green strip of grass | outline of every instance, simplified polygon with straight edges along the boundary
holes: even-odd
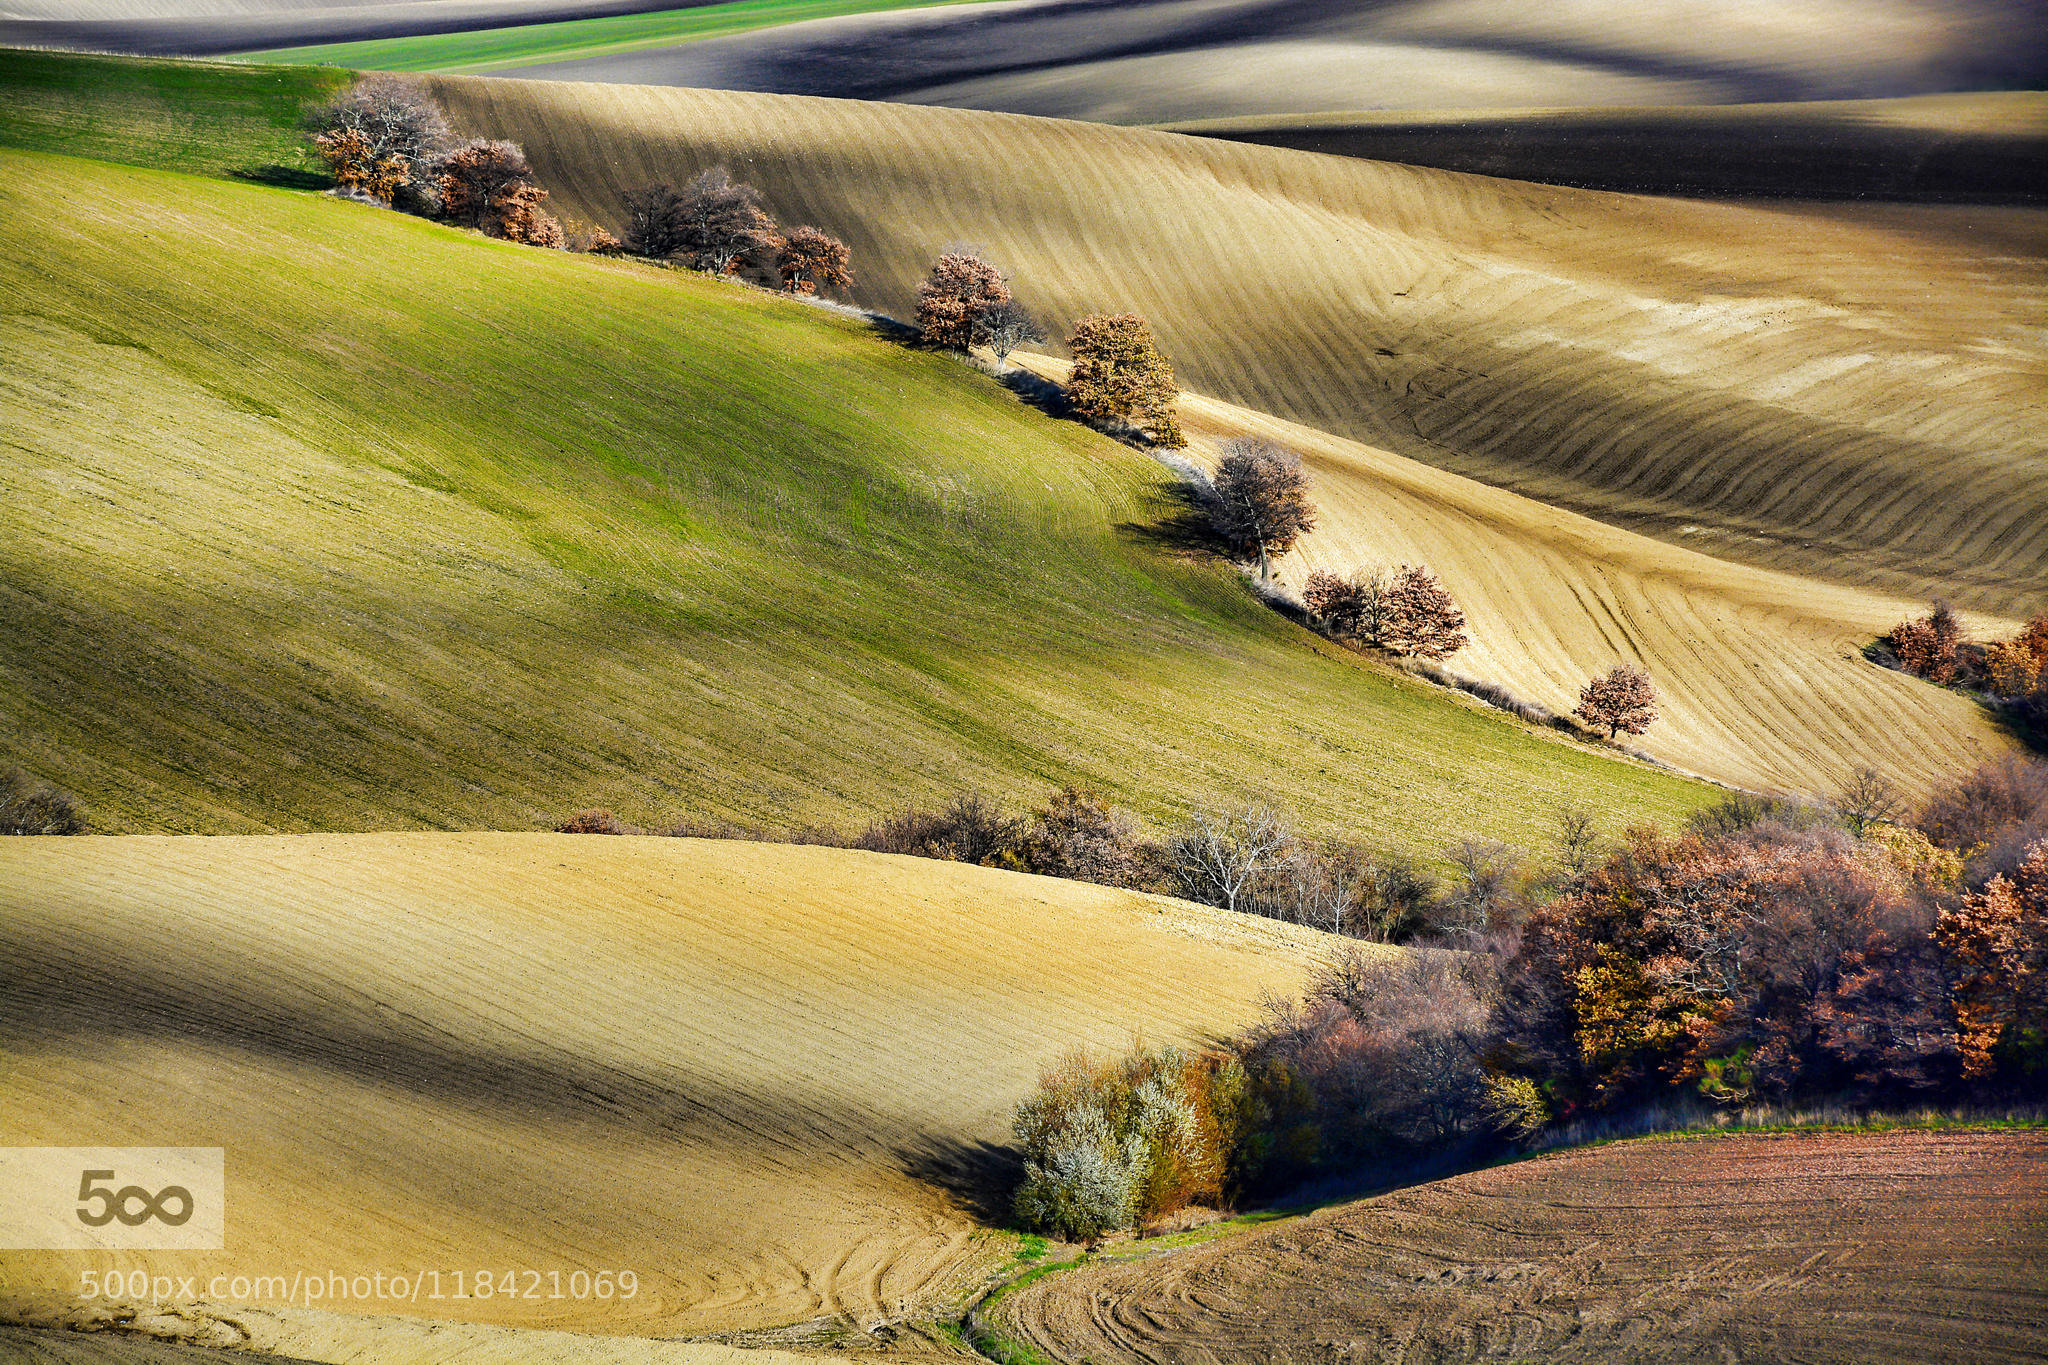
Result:
[[[797,22],[882,11],[960,3],[965,0],[735,0],[725,3],[685,9],[436,34],[271,49],[242,54],[246,60],[280,63],[336,65],[361,70],[467,73],[480,73],[657,48]]]
[[[308,68],[94,57],[80,54],[0,49],[0,146],[39,150],[205,175],[232,175],[284,184],[327,184],[323,168],[298,126],[303,108],[348,83],[349,72]]]

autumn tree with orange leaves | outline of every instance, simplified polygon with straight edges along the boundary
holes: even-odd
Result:
[[[777,267],[786,291],[801,294],[812,294],[822,287],[843,290],[853,287],[853,277],[849,268],[850,250],[845,243],[815,227],[800,226],[791,229],[783,236],[777,254]]]
[[[1574,715],[1596,730],[1604,730],[1610,741],[1622,733],[1633,735],[1642,734],[1657,718],[1655,689],[1647,673],[1633,666],[1621,665],[1588,682],[1582,689]]]

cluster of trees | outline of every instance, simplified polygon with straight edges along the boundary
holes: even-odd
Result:
[[[1115,1063],[1067,1060],[1019,1111],[1017,1133],[1028,1162],[1014,1211],[1025,1225],[1080,1238],[1150,1220],[1221,1185],[1225,1201],[1321,1178],[1454,1155],[1474,1159],[1574,1121],[1773,1103],[1829,1102],[1852,1108],[2040,1101],[2048,1092],[2048,766],[2011,759],[1983,767],[1905,818],[1905,802],[1886,781],[1866,771],[1826,804],[1736,796],[1698,815],[1677,838],[1634,829],[1606,848],[1582,819],[1565,821],[1556,856],[1540,873],[1477,849],[1465,894],[1490,905],[1458,935],[1397,954],[1352,949],[1318,972],[1300,1001],[1272,1005],[1262,1023],[1208,1055],[1147,1054]],[[1064,1175],[1114,1168],[1131,1175],[1069,1194]],[[1192,1111],[1177,1129],[1140,1116],[1156,1103]]]
[[[624,195],[625,249],[650,259],[681,262],[706,273],[724,275],[753,271],[772,276],[787,292],[809,295],[826,289],[845,291],[853,286],[849,246],[821,228],[804,224],[782,231],[764,207],[757,188],[734,179],[724,166],[705,168],[680,187],[663,180]]]
[[[2048,715],[2048,611],[2031,618],[2017,636],[1981,645],[1965,640],[1960,620],[1946,602],[1936,602],[1928,615],[1899,623],[1879,641],[1880,659],[1917,676],[1947,686],[1956,686],[2027,706]]]
[[[1465,616],[1447,590],[1426,567],[1403,565],[1397,570],[1378,568],[1355,572],[1348,577],[1320,570],[1309,575],[1303,594],[1305,605],[1323,629],[1332,636],[1395,654],[1440,661],[1466,646]]]
[[[549,248],[572,245],[562,224],[544,209],[549,193],[538,185],[521,147],[512,142],[480,138],[456,139],[442,109],[415,84],[398,76],[364,76],[327,103],[314,107],[307,116],[315,145],[342,190],[378,204],[473,227],[495,237]],[[586,233],[576,245],[592,251],[617,246],[602,230]]]

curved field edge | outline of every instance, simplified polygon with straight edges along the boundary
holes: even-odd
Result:
[[[1338,1205],[1221,1223],[1158,1248],[1135,1244],[1021,1277],[985,1299],[977,1315],[985,1354],[1022,1365],[1053,1359],[1209,1360],[1218,1348],[1275,1360],[1313,1359],[1337,1340],[1361,1361],[1392,1360],[1420,1345],[1444,1359],[1490,1358],[1504,1350],[1561,1359],[1691,1359],[1699,1350],[1793,1352],[1803,1359],[1857,1361],[1894,1349],[1928,1361],[2005,1360],[2038,1347],[2048,1232],[2025,1214],[2048,1189],[2048,1128],[2038,1120],[1903,1119],[1872,1124],[1818,1122],[1655,1134],[1544,1152]]]
[[[188,830],[551,825],[579,806],[605,804],[647,824],[702,816],[768,824],[856,820],[969,785],[1017,800],[1070,780],[1156,817],[1262,788],[1315,827],[1356,829],[1389,844],[1434,848],[1446,826],[1537,843],[1554,804],[1582,799],[1612,822],[1676,819],[1708,798],[1705,787],[1535,733],[1366,666],[1261,608],[1234,574],[1160,540],[1175,503],[1163,470],[1111,440],[1043,416],[957,362],[891,345],[858,321],[681,272],[524,249],[331,199],[79,161],[9,154],[0,200],[19,229],[0,250],[9,457],[1,583],[14,629],[0,639],[0,694],[17,720],[7,758],[79,792],[107,828]]]
[[[1263,993],[1289,994],[1334,941],[1312,931],[1108,888],[887,855],[742,843],[539,835],[389,835],[13,840],[0,853],[0,937],[6,945],[0,1024],[10,1056],[0,1130],[8,1146],[91,1143],[225,1146],[234,1216],[227,1250],[213,1254],[4,1253],[12,1320],[77,1314],[77,1271],[142,1265],[165,1274],[406,1273],[487,1266],[636,1271],[642,1288],[633,1301],[253,1302],[273,1316],[265,1348],[295,1355],[288,1309],[650,1336],[815,1324],[818,1331],[917,1330],[1003,1254],[976,1215],[1002,1187],[1009,1116],[1044,1064],[1077,1044],[1102,1049],[1224,1035],[1255,1018]],[[190,1307],[196,1319],[235,1317],[217,1295]]]
[[[2031,322],[2048,293],[2048,211],[1987,209],[2011,231],[1854,223],[1824,213],[1595,193],[1137,130],[968,111],[729,92],[437,76],[429,82],[463,125],[515,138],[573,212],[616,225],[622,191],[718,163],[759,186],[782,221],[820,223],[852,244],[860,301],[904,317],[928,262],[951,242],[981,243],[1057,334],[1082,313],[1130,309],[1148,316],[1187,387],[1717,554],[1919,598],[1943,591],[1963,605],[2022,615],[2040,600],[2048,563],[2047,350]]]
[[[1645,668],[1658,690],[1658,721],[1628,744],[1678,768],[1733,785],[1805,796],[1836,792],[1861,768],[1876,769],[1916,794],[1976,762],[2014,750],[2018,741],[1978,702],[1870,663],[1861,653],[1867,642],[1924,608],[1908,600],[1718,559],[1586,518],[1380,450],[1194,394],[1184,394],[1179,408],[1194,464],[1213,471],[1222,442],[1245,435],[1274,441],[1303,455],[1318,524],[1272,566],[1276,582],[1298,594],[1318,569],[1346,575],[1374,565],[1424,563],[1440,576],[1466,612],[1471,644],[1447,662],[1459,674],[1504,686],[1517,698],[1568,715],[1585,680],[1623,662]],[[1979,615],[1969,625],[1982,639],[2012,634],[2018,623]],[[1046,356],[1024,356],[1019,362],[1062,382],[1068,366]]]
[[[1157,125],[1163,131],[1597,190],[1698,196],[1918,202],[2039,203],[2048,193],[2048,93],[1989,92],[1899,99],[1664,108],[1334,112],[1275,118],[1221,118]]]

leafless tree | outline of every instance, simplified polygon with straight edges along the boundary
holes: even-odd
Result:
[[[1887,777],[1873,768],[1866,766],[1857,769],[1849,781],[1835,796],[1833,804],[1850,831],[1860,838],[1872,825],[1893,819],[1903,808],[1904,800],[1897,786]]]
[[[1308,476],[1297,453],[1259,437],[1241,437],[1225,442],[1213,484],[1216,499],[1211,518],[1218,534],[1240,552],[1257,554],[1261,580],[1270,580],[1270,554],[1284,553],[1316,523],[1316,514],[1308,499]]]
[[[1044,340],[1046,334],[1028,311],[1012,297],[981,308],[973,320],[973,339],[989,347],[1000,366],[1007,366],[1007,356],[1020,347]]]
[[[1280,867],[1292,851],[1293,837],[1283,817],[1270,804],[1255,802],[1223,812],[1197,807],[1177,834],[1164,846],[1167,864],[1179,891],[1189,899],[1235,911],[1260,879]]]
[[[778,241],[773,221],[761,206],[759,191],[750,185],[733,180],[724,166],[714,166],[699,173],[682,188],[674,221],[678,244],[673,253],[687,256],[695,268],[713,274],[729,274],[747,257],[769,249]]]
[[[682,252],[687,241],[683,225],[684,195],[667,181],[657,181],[623,195],[625,245],[637,254],[657,259],[670,258]]]
[[[1583,805],[1571,804],[1558,809],[1557,866],[1569,880],[1584,877],[1598,863],[1602,841],[1591,811]]]
[[[1440,904],[1435,927],[1448,938],[1475,941],[1507,926],[1517,907],[1515,882],[1519,867],[1519,855],[1499,841],[1467,838],[1448,850],[1448,856],[1457,871],[1457,879]]]

